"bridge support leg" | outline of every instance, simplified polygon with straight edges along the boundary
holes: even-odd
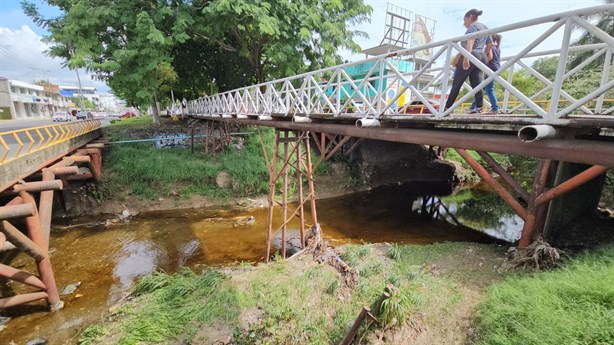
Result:
[[[517,181],[500,166],[486,152],[477,152],[484,160],[511,188],[519,199],[523,199],[527,206],[524,206],[475,159],[469,153],[462,149],[455,149],[463,158],[478,174],[485,182],[489,184],[510,207],[524,220],[524,224],[518,246],[519,249],[524,249],[534,241],[538,236],[548,235],[545,231],[551,207],[550,202],[554,199],[579,187],[604,174],[607,168],[603,166],[593,166],[583,170],[577,168],[571,173],[568,168],[565,176],[561,178],[558,172],[561,168],[565,169],[568,163],[553,162],[549,160],[540,160],[530,193],[526,192]],[[588,203],[590,208],[595,206],[601,191],[599,180],[589,186],[585,194],[590,194]],[[555,174],[559,176],[555,182]],[[573,203],[577,203],[577,196]],[[581,212],[577,210],[574,214]],[[578,173],[572,177],[573,173]]]
[[[297,217],[300,234],[300,249],[306,246],[305,225],[306,218],[304,207],[308,201],[311,207],[311,221],[314,226],[317,222],[317,218],[314,181],[309,140],[309,132],[298,131],[276,130],[272,157],[269,158],[262,133],[258,127],[262,147],[269,175],[268,217],[265,259],[267,263],[271,256],[271,245],[276,235],[281,232],[281,256],[286,258],[287,232],[288,226],[292,224],[297,225],[293,222]],[[291,170],[293,169],[298,192],[298,206],[290,213],[289,195]],[[276,204],[282,207],[281,213],[282,219],[280,226],[275,226],[274,208]],[[282,201],[276,201],[276,185],[281,180],[282,190]],[[305,178],[307,182],[307,193],[305,194],[303,183]]]

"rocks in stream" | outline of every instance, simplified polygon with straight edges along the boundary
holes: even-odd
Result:
[[[76,291],[76,290],[81,284],[81,282],[75,282],[77,283],[70,284],[65,287],[60,294],[63,295],[69,295]]]
[[[28,345],[44,345],[48,344],[48,343],[47,339],[41,338],[37,338],[35,339],[30,340],[25,344]]]
[[[2,331],[6,326],[6,324],[12,319],[9,317],[4,317],[0,316],[0,331]]]

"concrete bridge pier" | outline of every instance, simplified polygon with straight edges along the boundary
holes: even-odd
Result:
[[[543,236],[550,241],[555,240],[564,228],[572,221],[583,214],[594,210],[597,206],[602,193],[605,180],[605,174],[601,174],[578,187],[559,197],[554,199],[550,204],[547,215],[543,232]],[[565,162],[561,162],[556,170],[556,174],[554,178],[554,185],[558,186],[590,168],[591,166],[583,164]]]

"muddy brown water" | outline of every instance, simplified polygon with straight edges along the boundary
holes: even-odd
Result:
[[[76,343],[78,334],[83,327],[98,320],[128,292],[136,279],[159,270],[172,273],[185,266],[197,270],[209,265],[226,265],[243,261],[258,262],[264,258],[267,209],[263,207],[258,209],[218,208],[143,213],[128,223],[111,226],[77,226],[93,219],[74,219],[53,225],[50,250],[57,284],[60,291],[67,285],[77,282],[82,284],[72,293],[62,297],[66,307],[59,312],[48,313],[43,302],[12,308],[2,314],[12,318],[0,332],[0,344],[24,344],[30,339],[45,338],[52,344]],[[317,201],[317,212],[323,233],[333,246],[351,242],[387,242],[425,244],[444,241],[494,242],[492,237],[464,226],[457,226],[443,219],[433,220],[416,210],[421,201],[416,195],[431,193],[418,185],[387,188]],[[459,213],[459,217],[471,223],[471,215],[477,213],[478,219],[485,208],[479,204],[473,206],[479,211],[462,213],[463,202],[452,197],[447,201],[452,212]],[[36,272],[32,260],[20,253],[11,262],[12,266],[31,272]],[[22,291],[17,284],[0,284],[0,292],[4,295]],[[251,216],[256,217],[252,225],[244,225],[242,219]],[[275,209],[277,223],[281,222],[280,209]],[[291,223],[288,228],[298,228],[297,223]],[[488,230],[489,224],[476,224]],[[446,193],[440,189],[435,188],[436,193]],[[498,213],[499,224],[502,218]]]

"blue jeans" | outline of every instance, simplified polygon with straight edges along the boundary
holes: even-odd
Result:
[[[491,104],[491,110],[493,111],[497,111],[500,109],[499,108],[496,96],[494,91],[495,87],[494,81],[491,81],[490,83],[485,86],[483,90],[488,97]],[[476,107],[476,101],[475,98],[470,108],[471,109],[475,109]]]

